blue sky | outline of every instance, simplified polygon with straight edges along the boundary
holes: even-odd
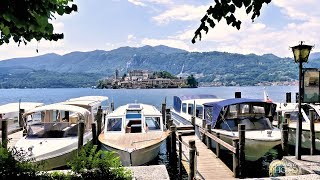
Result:
[[[316,45],[313,51],[319,51],[317,45],[320,44],[320,39],[318,33],[320,29],[320,7],[318,1],[314,0],[274,0],[268,5],[264,5],[261,16],[253,23],[250,18],[251,16],[246,15],[244,9],[238,9],[236,13],[243,22],[240,31],[226,25],[225,21],[221,21],[214,29],[210,29],[208,34],[195,44],[190,43],[194,33],[197,28],[201,19],[209,6],[213,5],[214,1],[204,0],[91,0],[74,0],[78,7],[78,12],[61,17],[57,15],[53,22],[56,32],[63,32],[66,38],[55,43],[42,40],[38,43],[34,41],[25,46],[12,43],[0,46],[0,60],[17,57],[26,57],[39,55],[53,52],[59,54],[65,54],[74,51],[90,51],[98,49],[105,50],[109,50],[124,46],[141,47],[139,46],[150,45],[154,46],[162,44],[191,51],[221,51],[246,54],[252,53],[259,54],[273,53],[278,56],[285,57],[291,57],[292,53],[289,49],[290,46],[297,45],[299,41],[304,40],[307,44]],[[38,46],[40,53],[35,53]]]

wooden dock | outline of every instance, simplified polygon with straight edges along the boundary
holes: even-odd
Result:
[[[197,167],[196,179],[234,179],[233,174],[233,172],[218,158],[216,156],[212,151],[213,150],[208,149],[206,145],[195,135],[190,135],[186,136],[182,136],[182,140],[185,142],[189,142],[189,140],[195,140],[196,145],[196,149],[198,153],[196,161],[196,169]],[[189,157],[189,151],[187,147],[183,146],[182,149],[183,152],[182,163],[187,172],[189,171],[189,165],[188,161]]]

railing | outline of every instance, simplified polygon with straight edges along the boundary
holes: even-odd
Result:
[[[220,133],[218,133],[212,134],[211,129],[211,124],[206,124],[206,120],[202,120],[202,127],[199,127],[199,131],[201,132],[202,136],[201,138],[202,142],[206,144],[209,149],[211,149],[211,140],[213,140],[216,144],[216,155],[219,159],[220,157],[220,152],[221,146],[226,147],[224,148],[233,153],[233,171],[234,177],[238,178],[239,177],[243,177],[243,173],[245,158],[245,154],[244,150],[245,146],[245,125],[241,124],[238,125],[238,137],[232,138],[232,145],[222,140],[221,137]]]

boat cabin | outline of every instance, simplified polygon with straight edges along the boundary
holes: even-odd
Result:
[[[250,99],[240,98],[236,98],[232,99],[228,99],[221,101],[209,103],[204,104],[205,119],[216,129],[220,129],[230,131],[238,131],[238,124],[246,124],[246,130],[265,130],[272,129],[271,123],[275,109],[275,104],[269,102],[265,102],[261,100]]]
[[[144,104],[129,104],[120,107],[106,117],[106,122],[105,133],[114,133],[118,132],[125,133],[146,133],[150,131],[163,131],[163,123],[161,118],[162,114],[156,109],[152,106]]]
[[[90,112],[84,108],[76,106],[59,104],[52,104],[49,105],[38,107],[30,110],[24,113],[23,117],[27,116],[32,115],[32,121],[27,121],[27,138],[60,138],[77,136],[78,130],[78,121],[85,121],[85,132],[90,131],[91,125],[91,121],[88,117],[90,116]]]
[[[173,99],[173,108],[176,112],[181,114],[184,115],[191,115],[191,116],[195,114],[195,117],[202,119],[204,118],[204,108],[203,104],[206,103],[220,100],[214,95],[208,95],[202,94],[204,95],[190,95],[174,96]]]

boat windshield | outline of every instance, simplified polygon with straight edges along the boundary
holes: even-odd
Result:
[[[121,131],[122,123],[122,118],[109,118],[107,121],[107,131]]]
[[[161,129],[160,126],[160,117],[146,117],[145,120],[147,130],[151,131],[155,130],[159,130]]]
[[[272,129],[269,119],[265,117],[261,117],[263,118],[252,118],[234,119],[228,119],[219,121],[216,126],[217,129],[221,129],[229,131],[238,131],[238,124],[244,124],[246,128],[246,130],[265,130]]]
[[[40,123],[41,122],[27,126],[27,137],[32,138],[57,138],[72,137],[77,136],[78,130],[78,124],[72,124],[68,122],[50,122]]]

